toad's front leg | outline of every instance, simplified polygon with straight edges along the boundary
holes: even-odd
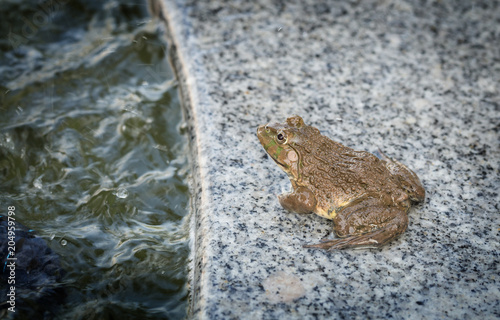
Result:
[[[312,191],[305,187],[298,187],[294,192],[278,196],[279,201],[282,206],[287,210],[292,212],[301,213],[310,213],[315,210],[317,201],[315,196]]]

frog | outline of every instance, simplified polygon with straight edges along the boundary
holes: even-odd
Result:
[[[418,176],[403,164],[387,156],[379,149],[378,156],[366,151],[357,151],[325,136],[315,127],[306,125],[300,116],[295,115],[287,118],[285,122],[269,123],[258,127],[257,136],[266,153],[289,177],[292,188],[291,192],[279,195],[278,200],[282,207],[288,211],[303,214],[314,213],[322,217],[333,221],[333,230],[338,237],[332,239],[326,238],[315,244],[304,245],[305,248],[322,249],[330,251],[349,248],[379,248],[401,235],[407,228],[409,222],[408,212],[412,204],[425,201],[425,190]]]

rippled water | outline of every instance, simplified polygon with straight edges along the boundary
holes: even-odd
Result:
[[[59,257],[64,276],[58,285],[64,293],[50,303],[58,305],[45,313],[46,318],[75,319],[184,318],[186,313],[188,241],[187,139],[183,133],[182,118],[174,76],[166,56],[167,46],[158,22],[151,21],[144,1],[51,1],[52,7],[45,10],[42,1],[1,1],[0,86],[1,97],[0,122],[0,213],[6,215],[7,206],[16,206],[16,218],[19,223],[35,231]],[[25,309],[37,307],[38,300],[28,295],[22,299]],[[22,306],[19,301],[17,318],[23,319]]]

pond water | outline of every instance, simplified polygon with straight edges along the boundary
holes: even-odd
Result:
[[[79,1],[75,0],[27,1],[1,1],[0,26],[1,35],[0,50],[0,216],[6,217],[9,206],[14,206],[17,228],[36,234],[50,248],[45,251],[38,249],[29,254],[31,242],[17,239],[17,246],[23,245],[26,259],[51,252],[59,257],[57,277],[40,277],[36,288],[29,284],[30,273],[19,269],[15,314],[7,311],[2,297],[0,315],[17,319],[53,319],[177,319],[186,317],[189,209],[187,142],[174,74],[168,62],[167,47],[160,21],[152,21],[144,1]],[[45,266],[35,258],[28,267],[33,275]],[[8,289],[4,279],[0,279],[3,293]],[[8,239],[0,239],[4,245]]]

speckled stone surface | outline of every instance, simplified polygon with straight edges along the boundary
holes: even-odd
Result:
[[[494,319],[500,317],[500,25],[499,1],[202,1],[162,0],[163,12],[169,27],[173,53],[187,110],[193,153],[193,246],[191,317],[198,319],[389,319]],[[327,252],[301,248],[305,244],[316,243],[331,231],[331,222],[318,216],[288,213],[279,205],[276,195],[291,189],[288,178],[265,153],[256,137],[256,127],[272,120],[282,121],[291,114],[298,114],[329,137],[355,149],[374,152],[378,148],[415,171],[428,191],[425,203],[411,208],[409,228],[401,237],[382,249]]]

